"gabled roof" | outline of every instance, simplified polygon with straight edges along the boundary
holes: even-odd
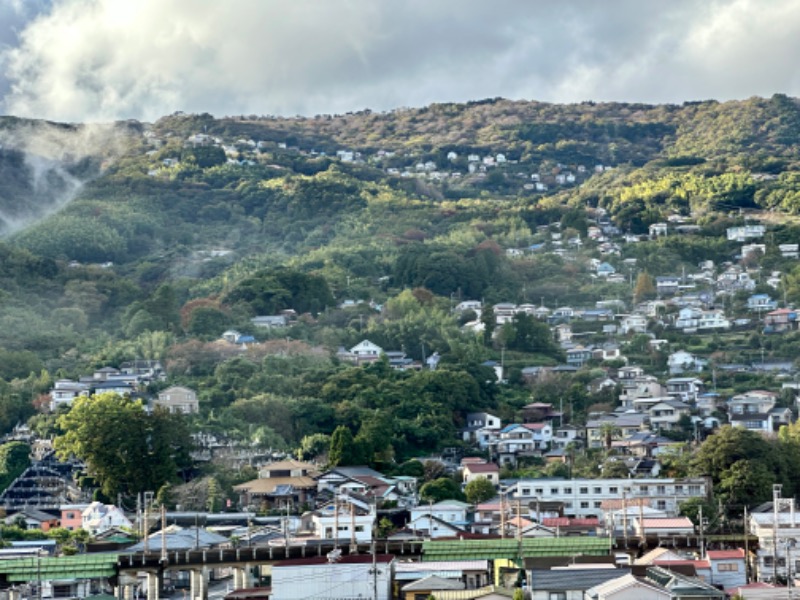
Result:
[[[542,569],[532,569],[530,586],[532,591],[548,591],[553,592],[586,590],[621,576],[630,574],[630,569],[575,569],[571,568],[550,570]]]
[[[445,579],[436,575],[429,575],[416,581],[409,583],[401,588],[402,592],[415,591],[455,590],[464,590],[465,584],[459,580]]]

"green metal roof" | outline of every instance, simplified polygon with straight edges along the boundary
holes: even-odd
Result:
[[[9,582],[23,582],[40,580],[44,581],[68,579],[85,579],[111,576],[115,574],[115,566],[118,559],[118,554],[86,554],[58,557],[25,558],[4,561],[0,561],[0,577],[4,577]]]
[[[513,539],[431,540],[423,543],[422,554],[423,561],[486,559],[496,559],[503,558],[513,560],[520,558],[581,555],[604,556],[609,555],[612,545],[612,539],[605,537],[562,537],[560,538],[531,538],[519,540]]]

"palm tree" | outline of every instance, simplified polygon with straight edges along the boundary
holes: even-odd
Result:
[[[621,436],[622,432],[620,428],[612,421],[606,421],[601,424],[600,429],[600,435],[603,441],[604,446],[606,450],[606,454],[610,453],[613,441]]]

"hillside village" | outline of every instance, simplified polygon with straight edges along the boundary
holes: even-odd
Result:
[[[0,550],[0,594],[9,600],[85,596],[207,598],[213,585],[227,585],[233,598],[395,598],[408,600],[561,599],[792,597],[797,577],[795,499],[800,479],[800,387],[797,356],[800,252],[792,213],[793,145],[775,161],[736,155],[714,156],[700,144],[671,153],[657,140],[687,129],[650,122],[681,108],[625,107],[641,120],[629,129],[610,121],[578,131],[589,140],[566,142],[551,124],[524,125],[433,144],[423,134],[366,142],[357,119],[421,119],[427,112],[306,119],[295,136],[285,120],[175,115],[154,124],[127,123],[128,151],[59,215],[20,233],[4,251],[4,282],[21,297],[0,307],[8,341],[2,363],[5,435],[0,446],[4,548]],[[503,100],[462,110],[510,110]],[[763,105],[788,110],[778,95]],[[611,111],[589,104],[563,110]]]

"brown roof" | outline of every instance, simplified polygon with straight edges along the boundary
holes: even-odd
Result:
[[[471,464],[471,463],[464,466],[465,470],[467,470],[472,473],[492,473],[499,472],[499,467],[495,463]]]
[[[280,461],[267,464],[262,466],[259,470],[264,471],[292,470],[303,469],[311,476],[319,475],[319,472],[315,465],[309,463],[290,459]]]
[[[274,492],[275,488],[281,485],[291,485],[297,488],[310,489],[314,489],[318,486],[316,482],[313,478],[306,476],[299,476],[297,477],[282,477],[260,478],[234,486],[234,490],[241,492],[246,492],[250,494],[263,495],[269,494]]]

